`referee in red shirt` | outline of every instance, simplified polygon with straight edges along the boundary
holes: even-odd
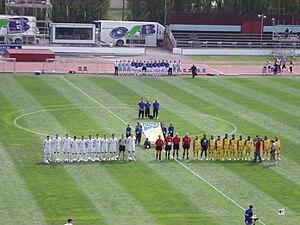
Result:
[[[183,151],[184,149],[183,154],[183,160],[185,157],[185,153],[187,156],[187,161],[189,158],[189,151],[191,139],[188,134],[189,133],[186,133],[182,140],[183,144]]]
[[[156,160],[159,160],[157,159],[161,160],[161,154],[164,143],[165,142],[161,139],[161,135],[159,135],[158,138],[155,143],[156,145]]]
[[[180,146],[180,142],[181,140],[178,134],[179,133],[176,133],[174,138],[173,139],[173,157],[175,160],[175,151],[176,153],[176,159],[179,160],[179,153],[178,153]]]
[[[165,139],[165,151],[166,151],[165,155],[165,159],[171,160],[170,159],[170,152],[172,148],[172,136],[171,138],[170,134],[169,132]]]

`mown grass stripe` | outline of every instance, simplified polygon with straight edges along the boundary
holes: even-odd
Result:
[[[16,169],[15,163],[7,152],[9,150],[13,150],[10,148],[4,148],[2,143],[0,141],[0,169],[2,172],[0,176],[1,183],[0,188],[1,195],[0,196],[1,207],[0,208],[0,219],[2,224],[47,224],[44,216],[42,211],[34,199],[34,198],[28,189],[28,187],[20,175],[17,168]]]
[[[196,129],[191,126],[182,124],[182,127],[189,126],[189,131],[183,130],[182,131],[183,134],[188,132],[194,135],[204,132],[217,132],[215,133],[224,132],[231,132],[236,128],[231,125],[227,123],[218,121],[218,119],[204,115],[199,111],[192,108],[188,105],[181,102],[170,97],[172,94],[173,89],[168,89],[159,91],[154,88],[144,84],[140,80],[142,79],[134,79],[129,82],[125,82],[124,78],[116,78],[112,77],[111,79],[115,80],[124,85],[128,88],[132,90],[143,90],[144,95],[148,96],[149,99],[154,99],[158,98],[160,102],[162,110],[161,109],[160,116],[164,118],[164,115],[168,114],[171,112],[181,117],[180,119],[186,123],[193,124]],[[182,129],[176,123],[177,129]],[[196,122],[199,121],[199,123]]]
[[[18,151],[23,163],[17,163],[18,169],[21,175],[43,213],[47,218],[49,224],[57,224],[58,222],[62,223],[68,216],[76,215],[78,219],[85,220],[96,217],[99,218],[99,213],[96,213],[94,208],[91,203],[82,192],[82,191],[61,166],[54,167],[50,166],[45,166],[41,163],[35,163],[35,160],[42,161],[42,141],[44,137],[35,137],[33,148],[23,147]],[[30,99],[30,104],[36,108],[43,109],[42,105],[35,99],[35,97],[41,97],[37,90],[32,87],[36,86],[43,86],[43,91],[49,91],[47,84],[39,80],[33,80],[29,84],[25,77],[16,77],[16,79],[11,77],[2,80],[2,85],[1,89],[6,96],[12,103],[14,105],[20,108],[25,107],[27,103]],[[59,122],[49,112],[42,121],[44,127],[50,127]],[[31,128],[38,128],[42,125],[31,119],[27,120],[25,119],[27,126]],[[16,91],[20,94],[17,99],[10,95]],[[50,101],[50,99],[45,98],[46,103]],[[26,79],[26,82],[22,83],[22,79]],[[34,97],[31,95],[31,91],[34,92]],[[75,205],[77,207],[69,207]]]
[[[254,83],[249,79],[246,84],[245,80],[233,79],[222,79],[221,81],[216,79],[210,79],[209,81],[211,84],[219,86],[222,90],[222,92],[225,90],[238,94],[237,96],[233,97],[232,95],[232,99],[236,99],[238,95],[238,100],[239,102],[246,101],[255,103],[253,104],[249,104],[249,109],[250,107],[254,110],[257,109],[257,104],[261,105],[260,106],[260,110],[264,112],[271,111],[276,111],[279,115],[286,114],[291,114],[287,117],[300,117],[300,107],[294,105],[290,105],[289,102],[280,100],[276,98],[276,94],[277,90],[273,88],[271,89],[267,88],[264,84],[260,84]],[[290,122],[289,125],[297,125],[292,122],[286,120],[285,122]],[[279,118],[273,118],[278,119]]]
[[[184,90],[188,93],[194,95],[197,93],[198,98],[208,102],[210,104],[212,104],[224,109],[249,122],[256,124],[257,127],[261,127],[266,129],[273,133],[282,134],[280,135],[298,144],[300,143],[300,134],[299,130],[285,124],[279,121],[277,121],[263,114],[245,107],[245,106],[240,103],[229,100],[221,95],[211,91],[203,85],[199,85],[200,82],[205,84],[205,79],[201,80],[197,79],[199,81],[194,81],[190,79],[181,79],[180,84],[174,79],[164,79],[164,81],[175,86]]]

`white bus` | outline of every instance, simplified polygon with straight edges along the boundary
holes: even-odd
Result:
[[[165,28],[160,24],[156,22],[151,22],[121,21],[97,20],[99,21],[93,21],[97,24],[98,32],[98,40],[101,45],[110,45],[112,44],[116,46],[155,46],[162,47],[163,45],[164,34]]]

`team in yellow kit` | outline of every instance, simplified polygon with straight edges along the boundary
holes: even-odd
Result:
[[[269,154],[271,147],[271,142],[269,138],[267,137],[269,136],[265,136],[263,142],[263,152],[262,159],[264,160],[268,159],[266,160],[269,160]]]
[[[244,140],[242,135],[240,135],[238,140],[233,133],[231,139],[228,136],[226,133],[223,139],[219,134],[216,140],[212,134],[208,142],[208,148],[209,152],[207,160],[235,160],[233,161],[240,160],[251,160],[251,155],[255,146],[255,139],[251,140],[251,137],[249,136]],[[193,158],[195,161],[203,158],[199,158],[199,154],[202,149],[202,144],[201,140],[197,134],[193,142]],[[271,141],[266,134],[262,143],[262,150],[263,154],[262,156],[263,160],[269,160],[269,153],[271,149]],[[280,159],[281,147],[281,143],[277,135],[274,140],[276,147],[276,156],[277,160],[282,160]]]
[[[246,154],[245,159],[246,160],[251,160],[250,157],[250,155],[252,151],[253,141],[252,141],[250,136],[249,135],[245,141]]]
[[[216,143],[215,142],[214,136],[212,134],[211,137],[209,140],[209,158],[210,160],[214,160],[214,156],[215,146]]]

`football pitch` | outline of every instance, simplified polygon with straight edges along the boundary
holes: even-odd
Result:
[[[250,204],[254,204],[254,212],[260,220],[255,224],[300,224],[300,159],[299,155],[300,135],[300,77],[198,77],[194,79],[187,77],[126,77],[83,75],[43,75],[39,76],[2,74],[0,78],[0,113],[1,117],[0,140],[0,224],[64,224],[69,216],[75,219],[75,225],[104,224],[164,224],[239,225],[244,223],[244,210]],[[152,102],[156,97],[160,101],[161,107],[158,121],[168,125],[172,122],[181,137],[187,132],[194,138],[204,133],[217,135],[226,133],[254,137],[257,133],[261,136],[267,135],[272,139],[278,135],[282,144],[282,157],[277,166],[268,167],[267,162],[257,163],[246,161],[226,161],[168,160],[156,161],[153,147],[149,151],[137,146],[135,162],[124,161],[110,162],[51,163],[47,166],[43,162],[43,142],[45,135],[59,133],[62,137],[66,133],[79,136],[100,133],[102,138],[104,133],[110,137],[113,132],[119,138],[129,122],[134,128],[137,121],[150,122],[146,119],[138,120],[138,103],[141,97]],[[278,216],[278,209],[286,209],[284,217]]]

